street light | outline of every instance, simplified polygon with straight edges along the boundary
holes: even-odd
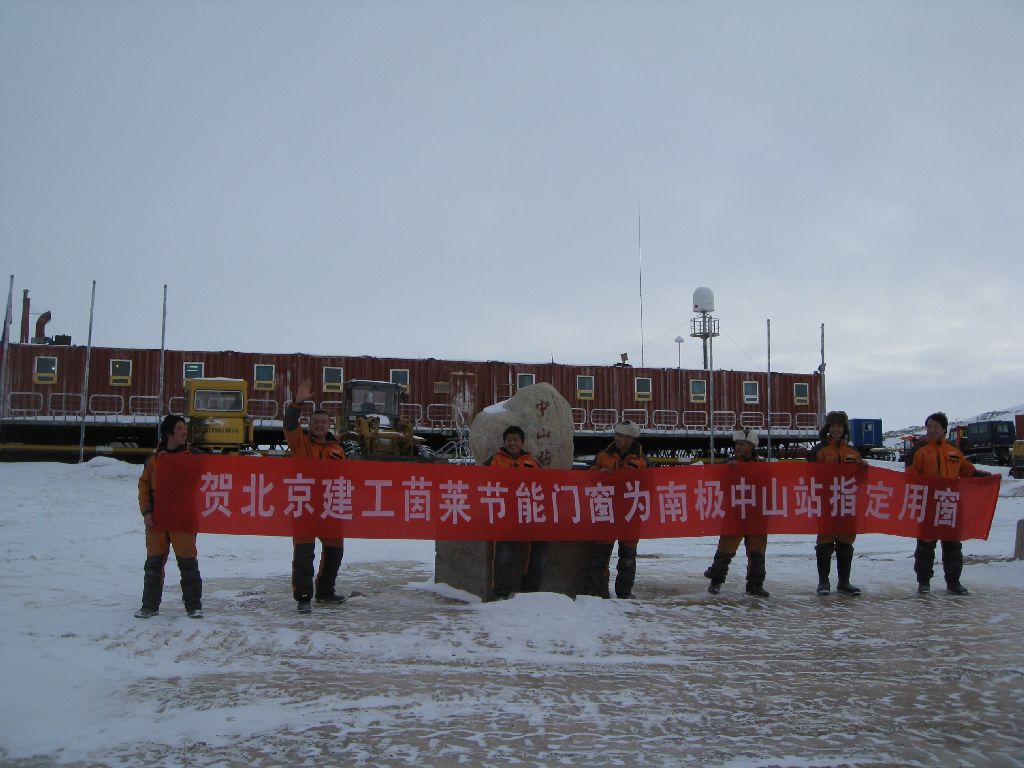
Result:
[[[680,335],[680,336],[675,337],[674,341],[677,343],[678,354],[677,359],[677,369],[681,367],[681,346],[684,342],[684,338]]]

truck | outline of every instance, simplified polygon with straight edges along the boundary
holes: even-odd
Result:
[[[975,463],[994,465],[1007,465],[1010,461],[1011,450],[1016,438],[1016,431],[1013,422],[1008,420],[990,420],[952,425],[947,440],[959,447],[966,457]]]
[[[1024,439],[1015,441],[1011,449],[1009,462],[1010,466],[1009,475],[1017,479],[1024,479]]]
[[[884,447],[883,439],[882,420],[877,418],[853,418],[849,420],[850,436],[850,444],[859,451],[864,458],[892,458],[893,451]]]
[[[243,379],[220,378],[196,378],[185,380],[185,415],[187,419],[189,444],[197,450],[215,453],[245,453],[255,451],[253,419],[248,415],[248,383]]]

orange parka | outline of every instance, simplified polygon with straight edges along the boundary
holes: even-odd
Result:
[[[613,442],[596,456],[590,468],[592,470],[607,470],[613,472],[620,469],[645,469],[647,465],[641,446],[635,442],[625,454],[620,454]]]
[[[864,463],[860,452],[848,444],[844,438],[836,440],[828,438],[814,446],[808,456],[807,461],[825,463]]]
[[[542,468],[537,459],[531,454],[526,452],[522,452],[515,457],[502,447],[484,462],[484,466],[491,466],[503,468]]]
[[[185,445],[171,451],[164,447],[160,447],[146,460],[142,474],[138,482],[138,493],[140,512],[144,516],[153,512],[157,476],[156,469],[156,458],[163,453],[190,453],[189,448]]]
[[[907,459],[906,472],[911,473],[949,478],[974,476],[980,474],[975,467],[962,453],[958,448],[948,442],[943,437],[936,441],[928,440],[917,445],[911,452]]]
[[[288,446],[293,456],[301,458],[307,458],[341,460],[345,459],[344,449],[334,436],[330,432],[324,441],[315,441],[298,425],[300,409],[289,405],[286,409],[284,424],[284,432]]]

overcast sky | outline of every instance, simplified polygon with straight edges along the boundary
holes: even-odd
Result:
[[[86,342],[91,281],[96,280],[95,345],[160,347],[162,285],[169,285],[169,348],[610,364],[626,351],[634,365],[676,367],[681,333],[683,367],[701,367],[700,343],[688,337],[694,288],[712,287],[723,334],[714,346],[716,368],[764,370],[766,319],[772,319],[772,369],[805,373],[818,366],[820,325],[825,323],[828,405],[899,427],[919,423],[935,408],[963,417],[1024,402],[1024,2],[421,2],[136,2],[0,0],[0,275],[15,275],[15,328],[23,289],[30,289],[34,310],[54,313],[47,331]]]

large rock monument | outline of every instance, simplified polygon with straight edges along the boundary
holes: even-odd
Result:
[[[510,399],[485,408],[474,418],[470,428],[470,445],[477,464],[482,464],[502,446],[502,432],[509,426],[518,426],[525,432],[525,450],[534,455],[544,468],[570,469],[573,461],[573,424],[570,405],[550,384],[538,383],[521,389]],[[475,594],[486,600],[492,599],[493,542],[437,541],[435,553],[435,580]],[[549,550],[549,559],[540,589],[575,596],[583,591],[591,548],[590,542],[551,542]],[[524,542],[522,555],[524,563],[528,548]]]

